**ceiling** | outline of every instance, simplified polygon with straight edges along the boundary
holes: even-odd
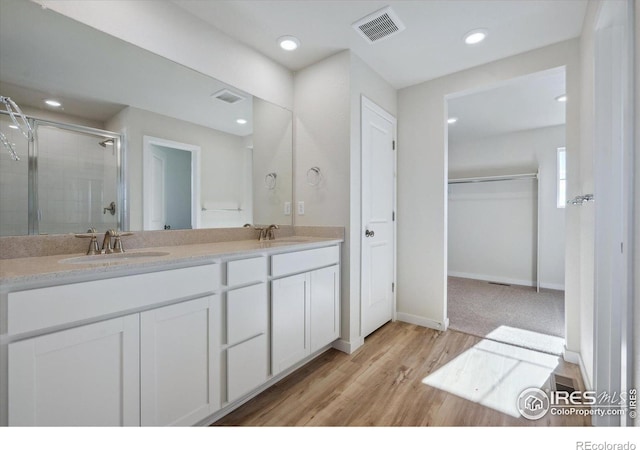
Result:
[[[376,71],[398,88],[423,81],[579,35],[587,3],[581,0],[489,1],[315,1],[243,0],[227,1],[173,0],[176,4],[293,70],[297,70],[349,47]],[[105,121],[126,104],[239,135],[251,134],[251,122],[243,126],[234,123],[237,117],[251,118],[251,97],[237,105],[223,105],[212,101],[209,96],[226,85],[55,13],[41,9],[37,4],[20,0],[0,0],[0,81],[3,95],[12,96],[19,104],[42,108],[42,99],[53,95],[63,98],[66,113]],[[564,123],[564,106],[552,100],[564,90],[564,75],[548,73],[544,76],[517,80],[494,90],[473,94],[450,101],[449,108],[461,120],[450,130],[452,141]],[[369,45],[351,27],[352,22],[389,4],[408,28],[397,35],[376,44]],[[479,27],[489,28],[489,38],[474,48],[465,45],[461,39],[467,31]],[[295,34],[303,43],[296,52],[285,52],[276,46],[276,38],[284,34]]]
[[[466,0],[425,1],[305,0],[171,0],[177,5],[236,39],[259,51],[293,71],[297,71],[342,50],[350,49],[396,88],[402,88],[482,64],[580,36],[587,5],[587,0]],[[388,5],[392,7],[406,27],[401,33],[386,40],[372,44],[367,43],[351,26],[353,22]],[[489,29],[488,39],[474,47],[464,45],[463,38],[468,31],[479,28]],[[276,39],[283,35],[295,35],[301,42],[300,48],[294,52],[286,52],[277,47]]]
[[[49,10],[42,9],[37,3],[21,0],[0,0],[0,91],[2,95],[10,97],[20,105],[40,109],[45,108],[42,100],[53,97],[63,102],[63,111],[55,110],[66,114],[104,122],[127,105],[240,136],[252,134],[252,96],[235,88]],[[241,102],[230,104],[212,99],[211,95],[223,89],[229,89],[245,97]],[[242,126],[235,121],[241,117],[248,122]]]
[[[565,124],[565,103],[556,101],[555,98],[566,93],[565,68],[557,68],[508,81],[488,90],[471,93],[448,100],[448,116],[458,118],[457,123],[448,126],[450,143],[481,139],[501,134]]]

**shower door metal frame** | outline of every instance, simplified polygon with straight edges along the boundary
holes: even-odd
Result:
[[[122,230],[128,230],[128,223],[129,219],[124,158],[126,149],[124,135],[109,131],[85,126],[59,122],[26,116],[34,131],[34,139],[28,143],[28,235],[39,235],[39,218],[40,213],[38,197],[38,146],[37,131],[39,126],[47,126],[96,136],[96,138],[109,138],[114,140],[116,161],[117,209],[117,229]],[[8,115],[7,111],[0,111],[0,114]]]

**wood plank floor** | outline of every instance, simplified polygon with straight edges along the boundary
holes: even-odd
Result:
[[[508,413],[516,402],[517,394],[511,395],[507,384],[522,381],[524,376],[537,370],[542,374],[552,371],[579,380],[579,388],[583,389],[578,367],[554,356],[539,354],[545,363],[521,361],[530,357],[530,351],[508,346],[502,348],[490,346],[501,345],[477,337],[450,330],[443,332],[399,322],[389,323],[368,337],[363,346],[351,355],[331,349],[220,420],[213,426],[549,426],[589,426],[591,418],[580,416],[546,416],[534,422]],[[424,382],[425,377],[434,378],[436,386],[450,380],[451,387],[437,388]],[[486,393],[478,392],[487,381],[491,387]],[[484,354],[489,360],[483,362]]]

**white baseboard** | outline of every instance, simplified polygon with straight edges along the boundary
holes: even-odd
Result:
[[[515,285],[534,287],[536,286],[535,280],[514,279],[510,278],[491,275],[471,273],[457,272],[452,271],[448,272],[448,276],[471,279],[490,282],[494,282]],[[564,284],[554,283],[547,283],[541,281],[540,286],[541,288],[564,291],[565,288]]]
[[[348,354],[352,354],[354,352],[364,344],[364,338],[359,338],[355,341],[349,341],[341,339],[337,340],[333,342],[332,347],[340,351]]]
[[[490,282],[504,283],[507,284],[536,287],[535,281],[531,280],[515,279],[490,275],[472,273],[456,272],[450,271],[452,272],[448,272],[448,276],[471,279]]]
[[[579,366],[581,374],[586,390],[592,390],[592,384],[585,367],[581,354],[578,352],[568,350],[565,345],[563,353],[563,357],[565,361],[571,363],[576,364]]]
[[[563,291],[565,290],[565,286],[564,284],[550,283],[545,283],[541,282],[540,287],[542,288],[554,290]]]
[[[397,312],[397,320],[400,321],[429,328],[436,329],[436,330],[445,331],[448,326],[448,318],[441,322],[420,316],[410,314],[401,312]]]

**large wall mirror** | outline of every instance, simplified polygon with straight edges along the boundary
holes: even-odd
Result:
[[[24,0],[1,0],[0,5],[0,95],[13,99],[30,119],[36,135],[30,143],[13,126],[8,114],[0,114],[0,130],[14,144],[21,161],[13,161],[5,150],[0,148],[0,235],[48,234],[84,232],[91,226],[100,231],[118,226],[124,230],[236,227],[246,223],[292,225],[292,112],[49,10]],[[46,105],[45,100],[57,100],[62,106]]]

